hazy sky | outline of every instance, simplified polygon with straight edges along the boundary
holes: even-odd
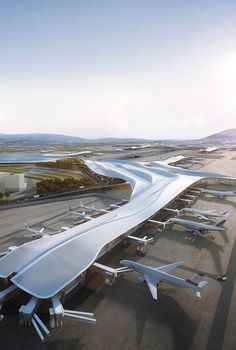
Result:
[[[53,132],[93,138],[111,136],[119,137],[168,138],[197,138],[227,128],[236,127],[236,1],[204,1],[112,0],[27,0],[0,0],[0,133]]]

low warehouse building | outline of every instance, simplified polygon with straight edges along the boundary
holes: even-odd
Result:
[[[0,191],[2,192],[6,191],[11,192],[21,192],[26,190],[26,187],[27,185],[25,181],[24,173],[18,174],[0,173]]]

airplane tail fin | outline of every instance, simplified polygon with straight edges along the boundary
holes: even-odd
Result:
[[[219,221],[216,225],[218,227],[223,227],[223,226],[226,221],[226,219],[223,219]]]
[[[199,298],[201,298],[201,290],[204,286],[208,284],[209,283],[201,278],[205,276],[201,273],[194,275],[191,279],[187,279],[186,281],[191,284],[192,284],[191,288],[194,294]]]
[[[219,213],[224,216],[228,216],[229,214],[229,209],[222,211]]]
[[[29,226],[27,222],[24,223],[25,228],[29,228]]]
[[[43,234],[44,230],[44,226],[40,231],[41,234]]]
[[[199,282],[198,286],[197,287],[196,289],[195,287],[195,292],[194,290],[196,296],[199,298],[201,298],[201,290],[204,286],[208,284],[208,282],[203,280],[204,281]]]

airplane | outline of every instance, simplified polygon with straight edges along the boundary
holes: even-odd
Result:
[[[32,232],[29,234],[23,236],[28,238],[33,237],[43,238],[48,237],[52,235],[53,235],[64,232],[65,231],[69,230],[69,227],[61,227],[61,230],[50,233],[46,233],[44,230],[44,227],[40,229],[36,229],[31,227],[26,223],[25,222],[24,226],[27,231]]]
[[[228,197],[236,196],[236,191],[221,191],[206,189],[201,188],[198,188],[196,189],[202,192],[200,193],[207,194],[214,196],[215,196],[220,199],[224,199],[222,198],[227,197],[230,196]]]
[[[202,274],[196,275],[189,279],[185,280],[170,274],[168,272],[174,269],[183,263],[182,261],[155,268],[148,266],[129,260],[121,260],[120,263],[130,269],[132,269],[144,275],[138,279],[143,282],[146,281],[147,284],[152,295],[153,299],[157,300],[157,288],[160,282],[166,282],[166,283],[185,288],[189,288],[195,293],[197,297],[201,298],[201,290],[208,282],[200,278],[204,276]]]
[[[32,236],[39,237],[48,237],[49,235],[48,233],[44,232],[44,227],[43,227],[40,229],[35,229],[31,227],[26,223],[25,222],[24,226],[27,231],[28,231],[32,233],[30,234],[25,235],[25,237],[34,237]]]
[[[211,225],[207,223],[203,223],[195,221],[182,219],[178,218],[171,218],[164,222],[149,219],[148,222],[162,226],[162,231],[165,229],[166,225],[175,224],[183,225],[184,226],[194,234],[196,235],[200,235],[201,236],[204,231],[224,231],[224,228],[220,226],[222,226],[226,220],[226,219],[221,220],[220,222],[214,225],[213,224]]]
[[[90,206],[84,205],[81,201],[80,204],[81,208],[82,208],[88,211],[89,212],[97,212],[106,213],[111,212],[105,209],[100,209],[93,207],[95,206]]]
[[[204,231],[223,231],[225,230],[222,226],[226,220],[226,219],[221,220],[219,223],[212,225],[214,224],[203,223],[195,221],[182,219],[178,218],[171,218],[166,222],[175,224],[182,225],[192,232],[193,234],[201,236]]]
[[[72,210],[72,209],[69,205],[69,211],[70,213],[79,217],[83,220],[88,221],[93,219],[93,217],[92,217],[88,215],[87,216],[85,212],[80,212]]]
[[[226,210],[218,212],[215,210],[202,210],[194,208],[187,208],[187,207],[179,210],[177,209],[165,208],[165,210],[173,212],[175,212],[177,215],[178,216],[182,213],[189,213],[196,217],[200,219],[207,220],[212,217],[222,217],[226,218],[229,214],[229,210]]]

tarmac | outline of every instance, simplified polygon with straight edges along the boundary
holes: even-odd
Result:
[[[18,325],[18,310],[17,301],[7,302],[1,311],[6,316],[0,324],[0,349],[20,349],[95,350],[165,350],[180,349],[236,350],[236,285],[235,281],[236,269],[236,197],[220,200],[213,197],[200,195],[193,204],[194,207],[203,209],[230,210],[230,214],[224,226],[226,230],[222,232],[213,232],[213,238],[195,236],[178,225],[160,232],[155,225],[144,225],[136,234],[143,236],[147,233],[155,238],[154,243],[148,246],[145,255],[137,253],[134,245],[122,243],[100,260],[104,263],[114,267],[119,266],[119,261],[124,258],[129,258],[154,267],[178,261],[185,263],[172,273],[182,278],[190,278],[194,273],[202,272],[209,284],[203,290],[201,299],[196,298],[192,291],[165,284],[158,285],[158,301],[153,300],[147,286],[137,281],[138,273],[130,272],[118,278],[112,286],[105,285],[102,277],[96,273],[91,275],[85,287],[73,294],[64,305],[66,309],[94,312],[97,321],[96,326],[67,319],[63,323],[45,343],[41,344],[32,326],[28,327]],[[23,222],[39,227],[45,226],[45,230],[57,230],[62,226],[71,226],[79,220],[68,215],[68,206],[79,208],[79,199],[62,202],[49,203],[36,206],[0,211],[0,250],[6,250],[8,246],[21,244],[28,240],[24,237]],[[220,159],[212,159],[200,169],[236,175],[236,161],[232,159],[236,152],[229,152]],[[123,189],[123,193],[110,191],[100,195],[84,195],[81,199],[84,203],[104,208],[129,194]],[[215,277],[219,274],[226,274],[227,281],[221,282]],[[47,315],[41,314],[43,320]]]

